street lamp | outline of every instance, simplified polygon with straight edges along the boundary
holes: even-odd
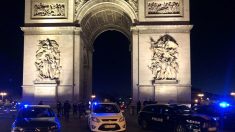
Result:
[[[231,92],[230,95],[235,97],[235,92]]]
[[[2,96],[2,100],[3,102],[3,97],[7,95],[7,93],[5,92],[1,92],[0,95]]]
[[[97,96],[93,94],[92,96],[91,94],[91,96],[92,101],[91,99],[92,103],[96,97]]]
[[[203,96],[204,98],[204,94],[198,94],[198,96],[202,98]]]
[[[96,95],[91,95],[92,100],[93,99],[96,98]]]

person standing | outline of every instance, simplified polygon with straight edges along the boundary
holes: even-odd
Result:
[[[68,120],[69,120],[69,115],[71,106],[68,100],[66,100],[64,104],[64,109],[65,119]]]
[[[140,99],[137,103],[137,115],[141,109],[141,104]]]
[[[60,101],[57,101],[57,113],[58,117],[60,117],[62,113],[61,114],[62,110],[61,112],[62,108],[62,105]]]
[[[78,106],[76,103],[73,103],[73,115],[74,117],[77,116]]]

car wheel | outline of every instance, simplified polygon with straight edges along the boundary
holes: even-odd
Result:
[[[142,120],[140,126],[141,124],[141,128],[144,129],[148,129],[149,127],[149,125],[147,121],[146,120]]]
[[[184,125],[180,124],[178,124],[175,129],[175,132],[186,132],[186,129]]]

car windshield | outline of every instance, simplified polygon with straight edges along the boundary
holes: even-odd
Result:
[[[93,108],[93,112],[96,113],[119,113],[120,111],[116,105],[114,104],[97,104],[95,105],[94,103]]]
[[[24,108],[20,110],[18,114],[18,118],[35,118],[50,117],[55,117],[55,115],[53,111],[49,108],[43,108],[39,107],[41,108],[29,107],[28,108]]]
[[[184,105],[179,105],[181,106],[174,106],[174,108],[173,108],[175,112],[175,113],[180,114],[190,114],[191,112],[190,108]]]

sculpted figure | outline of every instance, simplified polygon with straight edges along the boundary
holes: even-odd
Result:
[[[151,47],[149,48],[151,49],[153,53],[151,66],[148,66],[149,68],[155,76],[154,77],[155,80],[172,80],[176,79],[178,71],[178,61],[177,63],[178,50],[177,52],[178,45],[174,38],[167,34],[161,37],[156,41],[151,37],[150,40]]]
[[[35,65],[37,69],[39,74],[38,75],[39,79],[58,79],[59,77],[61,67],[60,66],[60,52],[58,48],[59,46],[55,40],[45,39],[47,40],[40,40],[38,45],[38,49],[36,52],[36,60]]]

